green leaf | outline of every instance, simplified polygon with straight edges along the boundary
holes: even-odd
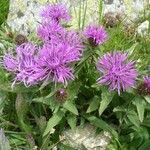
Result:
[[[77,97],[81,83],[79,82],[72,82],[72,83],[68,85],[67,93],[68,92],[69,93],[68,96],[68,100],[72,100],[71,101],[75,99]]]
[[[134,44],[127,50],[128,54],[128,56],[130,56],[134,53],[135,49],[138,44],[139,43],[136,43]]]
[[[57,113],[53,114],[53,115],[49,120],[47,124],[46,128],[44,132],[43,137],[47,135],[48,133],[52,131],[53,127],[55,127],[62,119],[64,115],[65,114],[61,111],[57,111]]]
[[[150,147],[150,140],[148,140],[143,143],[145,144],[142,144],[138,150],[148,150]]]
[[[26,96],[22,93],[18,93],[17,96],[15,104],[16,111],[18,118],[18,120],[22,129],[23,130],[28,133],[31,132],[31,129],[30,124],[29,126],[26,122],[25,124],[25,119],[28,111],[29,109],[29,105],[27,101]]]
[[[150,119],[145,119],[142,124],[142,125],[150,128]]]
[[[113,96],[113,93],[109,92],[108,90],[104,90],[102,93],[101,98],[102,98],[99,109],[99,115],[101,115],[107,107],[112,100]]]
[[[97,108],[98,110],[100,100],[98,99],[101,99],[97,96],[94,96],[94,97],[91,102],[88,108],[86,113],[89,113],[96,110]]]
[[[135,102],[134,100],[134,105],[136,106],[138,115],[139,117],[140,122],[143,122],[144,116],[145,106],[145,102],[143,98],[138,98],[140,97],[136,98]]]
[[[150,96],[146,96],[144,97],[146,101],[150,104]]]
[[[48,105],[50,105],[50,99],[48,98],[43,97],[40,97],[32,99],[33,102],[42,103]]]
[[[63,107],[71,112],[76,115],[78,115],[78,111],[75,105],[75,104],[72,103],[72,101],[68,100],[63,104]]]
[[[129,111],[127,115],[127,116],[131,123],[132,123],[136,126],[139,127],[140,125],[139,119],[136,112],[134,111]]]
[[[68,114],[67,119],[67,121],[72,130],[74,130],[76,128],[76,124],[77,120],[76,116],[72,114]]]
[[[106,123],[106,122],[101,119],[94,116],[91,116],[86,118],[90,121],[90,123],[99,128],[109,132],[114,136],[114,138],[118,139],[118,135],[117,132],[112,128],[114,127],[112,127]]]
[[[61,143],[58,145],[59,150],[60,149],[61,150],[77,150],[67,145],[65,145]]]

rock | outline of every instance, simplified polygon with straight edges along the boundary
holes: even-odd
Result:
[[[137,30],[137,34],[141,36],[145,36],[148,35],[149,25],[149,21],[147,20],[145,21],[138,26]]]
[[[8,24],[12,29],[17,31],[22,34],[27,34],[35,30],[37,26],[41,19],[39,15],[40,12],[44,5],[53,1],[55,0],[10,0],[10,7],[7,24],[8,22]],[[103,0],[102,7],[103,5],[103,9],[102,11],[103,15],[107,14],[108,13],[121,14],[122,18],[126,18],[124,23],[129,23],[138,18],[145,6],[149,4],[149,0]],[[97,0],[59,0],[69,7],[72,11],[72,13],[73,19],[71,23],[73,26],[73,28],[79,28],[78,21],[79,14],[76,14],[74,11],[79,12],[80,5],[80,1],[82,2],[81,4],[83,9],[85,10],[86,8],[86,3],[87,5],[86,20],[86,24],[92,23],[94,22],[98,22],[99,18],[99,8],[100,2]],[[81,15],[83,19],[84,14],[82,13]]]
[[[0,44],[0,49],[4,49],[5,48],[3,44],[1,42]]]
[[[63,143],[76,149],[79,150],[87,149],[88,150],[106,150],[107,147],[110,142],[111,138],[110,134],[107,132],[105,132],[105,131],[98,134],[94,133],[96,132],[96,128],[93,126],[88,124],[83,127],[85,128],[78,127],[74,130],[68,130],[64,131],[63,135],[65,140]]]
[[[10,150],[11,149],[9,143],[9,142],[4,133],[3,129],[0,129],[0,150]]]

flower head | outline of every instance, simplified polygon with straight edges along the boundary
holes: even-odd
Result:
[[[61,102],[65,102],[65,100],[67,100],[68,93],[67,93],[66,89],[62,89],[64,88],[60,89],[57,91],[56,92],[55,96],[57,101],[63,103]]]
[[[15,82],[17,81],[22,82],[27,86],[34,84],[36,80],[33,75],[34,74],[34,70],[37,65],[37,61],[35,55],[37,50],[35,46],[33,44],[29,43],[24,43],[16,48],[16,54],[14,56],[9,54],[7,54],[4,56],[3,63],[4,66],[7,70],[12,72],[15,76]]]
[[[44,80],[51,80],[54,82],[60,82],[66,85],[68,80],[73,80],[74,78],[73,74],[73,70],[71,66],[69,65],[74,62],[79,61],[82,54],[82,48],[83,50],[82,42],[79,37],[75,32],[71,31],[62,30],[58,35],[57,33],[54,37],[53,35],[50,41],[45,43],[39,53],[38,64],[39,67],[38,67],[36,72],[41,79]]]
[[[147,75],[144,79],[144,83],[146,84],[147,88],[149,88],[150,90],[150,77],[148,76]]]
[[[18,69],[16,75],[16,80],[22,82],[27,86],[29,86],[35,84],[35,80],[37,80],[33,77],[35,76],[33,76],[35,71],[34,70],[37,65],[37,60],[36,55],[37,49],[33,44],[30,43],[24,44],[18,47],[17,46],[16,52],[17,50],[18,67]]]
[[[123,91],[127,90],[130,87],[134,87],[135,81],[137,76],[137,72],[134,65],[135,63],[132,61],[128,62],[127,59],[128,56],[127,53],[115,52],[111,53],[109,53],[105,54],[102,58],[99,59],[97,64],[97,68],[102,74],[102,78],[101,76],[98,80],[98,83],[106,85],[109,85],[109,89],[112,91],[113,90],[117,90],[119,95],[120,95],[120,92]]]
[[[15,57],[9,54],[5,54],[7,55],[4,55],[3,60],[3,64],[5,69],[11,72],[15,72],[16,71],[18,66],[18,62]]]
[[[57,36],[53,36],[53,38],[51,40],[52,43],[56,45],[58,45],[58,43],[62,43],[66,45],[71,47],[73,49],[72,53],[74,53],[74,56],[81,56],[82,54],[83,49],[84,47],[82,43],[82,41],[77,33],[73,31],[61,30],[62,31],[58,34],[55,35]]]
[[[49,22],[51,23],[45,22],[41,24],[43,25],[40,25],[37,31],[38,34],[40,38],[46,42],[51,40],[54,36],[58,36],[56,35],[58,34],[63,30],[64,30],[59,24],[53,21]]]
[[[92,46],[96,46],[105,42],[107,38],[107,34],[103,27],[101,26],[95,25],[92,25],[88,26],[85,30],[84,34],[85,36],[89,41]]]
[[[49,20],[50,19],[57,22],[61,22],[59,21],[62,20],[69,21],[71,17],[69,15],[68,11],[64,5],[60,3],[56,4],[53,4],[46,6],[41,15],[43,15],[41,16]]]
[[[144,77],[144,82],[140,84],[137,88],[138,95],[139,94],[143,96],[150,95],[150,77],[149,76],[145,76],[147,77]]]
[[[79,60],[81,55],[81,52],[76,49],[73,47],[72,47],[67,43],[59,43],[55,44],[52,42],[51,42],[44,45],[40,52],[38,62],[39,66],[39,70],[38,72],[42,74],[43,77],[41,78],[48,80],[48,79],[53,81],[54,82],[61,82],[59,83],[67,84],[68,79],[69,80],[73,80],[74,78],[73,74],[73,70],[70,66],[71,63]]]

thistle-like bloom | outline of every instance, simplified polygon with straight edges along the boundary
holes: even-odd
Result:
[[[72,46],[67,43],[63,43],[63,42],[55,44],[56,43],[51,42],[44,45],[40,52],[38,61],[39,67],[37,71],[40,73],[43,80],[51,80],[56,83],[58,82],[66,85],[68,80],[72,80],[74,79],[73,70],[71,66],[70,67],[71,63],[75,62],[79,60],[81,55],[81,51],[77,48],[72,45]]]
[[[48,23],[48,22],[41,23],[43,24],[41,25],[40,25],[37,31],[38,36],[44,41],[46,42],[51,40],[54,36],[58,36],[56,35],[58,34],[63,30],[65,30],[61,27],[63,26],[61,26],[56,22],[52,21]]]
[[[107,40],[107,34],[105,30],[102,26],[95,25],[91,25],[87,27],[84,32],[85,37],[89,40],[89,42],[92,46],[96,46],[103,43]]]
[[[15,76],[15,82],[17,81],[22,82],[27,86],[34,84],[37,82],[37,76],[35,79],[34,72],[35,72],[34,70],[37,65],[37,61],[35,55],[37,53],[37,49],[36,48],[33,44],[29,43],[24,43],[16,48],[16,54],[14,56],[12,55],[7,54],[5,55],[3,60],[3,64],[6,70],[11,71]]]
[[[7,55],[4,55],[3,62],[4,68],[9,71],[11,72],[15,72],[16,71],[18,66],[18,62],[14,56],[9,54],[5,54]]]
[[[66,99],[67,101],[67,98],[68,94],[66,89],[60,89],[56,92],[55,96],[57,101],[63,103],[61,102],[65,102]]]
[[[143,96],[150,95],[150,77],[149,76],[145,76],[147,77],[144,77],[144,82],[141,83],[137,88],[137,90],[138,94]]]
[[[82,54],[83,49],[84,47],[82,43],[83,42],[77,33],[73,31],[61,30],[61,31],[58,35],[57,33],[55,37],[54,35],[53,38],[51,40],[52,43],[56,45],[58,45],[58,43],[62,43],[72,48],[74,50],[72,51],[75,55],[76,56],[81,56]],[[76,55],[75,53],[76,51]]]
[[[147,75],[144,79],[144,83],[146,84],[147,88],[149,88],[150,91],[150,77],[148,76]]]
[[[70,17],[67,9],[64,5],[60,3],[61,4],[53,4],[46,6],[41,15],[43,16],[41,17],[43,17],[49,20],[49,19],[55,21],[59,23],[61,20],[69,21],[71,17]]]
[[[102,58],[99,59],[97,64],[97,68],[102,74],[102,76],[98,79],[98,83],[101,84],[108,85],[110,90],[110,91],[117,90],[119,95],[121,91],[124,91],[131,87],[134,87],[135,81],[137,77],[137,72],[134,65],[135,65],[135,62],[132,61],[128,62],[127,57],[128,57],[127,53],[115,52],[111,53],[109,53],[105,54]]]
[[[60,33],[52,37],[50,41],[45,43],[42,49],[40,50],[38,62],[38,67],[36,72],[40,77],[41,79],[46,80],[51,80],[56,83],[57,81],[66,85],[68,80],[72,80],[74,79],[73,70],[70,66],[72,63],[79,61],[82,54],[83,47],[82,42],[76,32],[63,30]]]

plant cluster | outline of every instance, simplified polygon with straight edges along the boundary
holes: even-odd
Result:
[[[134,55],[137,43],[136,43],[128,50],[122,50],[120,45],[121,41],[118,41],[118,45],[112,50],[107,50],[107,45],[111,45],[108,40],[113,40],[117,37],[111,37],[110,30],[106,31],[104,27],[98,24],[91,24],[83,29],[77,31],[70,28],[67,23],[71,18],[67,9],[63,4],[51,4],[45,7],[41,14],[42,20],[37,30],[37,36],[32,38],[21,35],[16,36],[15,43],[10,36],[8,41],[3,44],[10,48],[1,52],[0,85],[0,95],[2,102],[0,105],[0,112],[2,116],[0,120],[4,122],[0,124],[9,138],[10,143],[13,148],[18,147],[21,149],[32,149],[36,147],[40,149],[51,149],[56,146],[59,149],[72,149],[61,143],[61,136],[64,130],[70,127],[73,131],[78,126],[84,126],[87,122],[100,129],[111,133],[112,139],[108,149],[113,150],[121,149],[142,150],[148,149],[150,145],[150,71],[148,69],[149,61],[143,58],[144,62],[139,59],[139,53]],[[124,32],[116,29],[119,34]],[[120,50],[114,50],[119,47]]]

